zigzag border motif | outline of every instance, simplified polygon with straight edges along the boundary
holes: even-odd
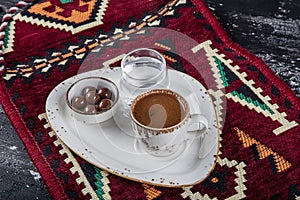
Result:
[[[39,26],[47,27],[57,29],[64,30],[73,34],[75,34],[79,32],[95,26],[103,24],[102,20],[106,10],[108,6],[109,0],[103,0],[100,6],[96,15],[96,17],[93,21],[93,22],[80,25],[81,26],[73,27],[73,26],[66,23],[52,22],[48,20],[42,19],[40,19],[36,17],[31,16],[27,16],[21,13],[16,14],[13,18],[12,23],[9,24],[9,32],[7,28],[6,29],[6,33],[9,39],[8,43],[6,48],[4,45],[3,52],[6,53],[13,51],[13,41],[15,37],[15,25],[17,20],[22,22],[23,21],[27,23],[30,23],[35,24]]]
[[[96,167],[94,167],[96,172],[95,177],[97,181],[95,184],[98,188],[95,192],[97,193],[98,197],[101,196],[106,200],[111,200],[111,196],[109,194],[110,190],[111,192],[109,185],[108,185],[110,182],[108,178],[109,174],[109,173]],[[99,188],[100,187],[102,188]]]
[[[65,53],[57,52],[52,54],[52,57],[49,59],[37,59],[32,62],[36,65],[32,66],[21,64],[23,65],[18,65],[12,68],[5,68],[4,79],[9,80],[13,77],[18,76],[29,77],[39,70],[46,72],[49,68],[53,67],[54,62],[59,64],[57,65],[64,65],[70,57],[81,58],[85,56],[85,54],[91,50],[97,51],[98,50],[106,45],[108,46],[112,45],[117,40],[128,40],[130,35],[134,33],[138,34],[142,34],[141,29],[147,26],[150,27],[154,26],[158,26],[161,22],[161,17],[164,16],[171,15],[175,8],[180,5],[187,2],[184,0],[173,0],[160,10],[154,15],[148,15],[138,24],[135,22],[131,22],[128,27],[128,31],[127,28],[115,28],[114,35],[115,36],[109,37],[106,35],[101,34],[96,37],[92,39],[86,40],[83,46],[71,46],[68,48],[69,52]],[[97,49],[93,48],[97,47]]]
[[[211,94],[216,95],[221,98],[224,92],[220,91],[224,89],[224,85],[219,82],[223,79],[218,75],[219,69],[218,70],[217,65],[213,60],[214,56],[224,63],[236,76],[238,76],[241,81],[251,89],[264,104],[274,112],[272,114],[269,110],[265,110],[260,107],[253,104],[230,93],[224,94],[228,99],[232,99],[234,102],[239,103],[244,106],[247,106],[250,110],[254,110],[258,113],[262,113],[266,117],[270,117],[274,121],[280,122],[281,126],[272,131],[276,136],[294,127],[300,125],[295,121],[288,121],[285,117],[288,115],[284,112],[278,112],[279,105],[270,103],[271,98],[268,96],[262,96],[262,88],[254,88],[255,81],[246,79],[247,75],[245,72],[240,73],[239,71],[240,67],[236,65],[235,66],[231,66],[232,60],[228,59],[226,60],[224,54],[218,54],[218,49],[212,49],[210,45],[213,43],[209,40],[202,43],[196,46],[192,49],[193,53],[197,53],[200,49],[204,49],[207,53],[207,57],[210,63],[213,68],[215,78],[216,78],[219,89],[216,91],[210,90]],[[222,114],[220,110],[218,110],[218,114]],[[217,108],[221,104],[216,104]],[[221,101],[216,103],[222,103]]]
[[[91,194],[90,195],[92,200],[93,199],[99,199],[97,195],[91,186],[80,166],[67,146],[58,138],[57,137],[54,131],[53,130],[48,133],[50,137],[54,137],[57,139],[53,142],[55,146],[60,146],[63,148],[59,151],[60,155],[64,155],[64,154],[68,157],[63,161],[68,164],[72,162],[73,166],[70,170],[72,174],[78,173],[79,177],[76,180],[77,184],[79,185],[83,183],[86,187],[81,191],[83,195]],[[51,126],[48,120],[46,112],[38,116],[39,120],[45,119],[47,123],[44,125],[44,129],[51,128]],[[109,182],[105,181],[107,182],[103,182],[106,188],[104,191],[110,191],[109,188],[108,184]],[[105,193],[106,198],[108,198],[111,196],[107,193]]]
[[[212,55],[218,55],[218,58],[222,58],[226,56],[222,54],[220,56],[217,49],[212,49],[210,45],[213,43],[209,40],[198,45],[192,49],[192,53],[197,53],[200,49],[204,49],[209,62],[212,67],[213,75],[215,79],[217,86],[218,90],[215,91],[210,88],[209,92],[214,98],[214,103],[216,110],[220,129],[221,131],[221,125],[223,112],[224,108],[220,105],[223,105],[222,97],[226,96],[223,92],[225,88],[222,82],[222,78],[217,67],[217,65],[214,60]],[[227,198],[228,200],[241,199],[247,196],[243,192],[247,189],[244,183],[247,181],[245,177],[246,172],[244,169],[247,165],[243,162],[238,163],[236,160],[231,160],[231,161],[226,158],[222,158],[219,156],[218,157],[217,163],[222,167],[225,165],[230,168],[235,167],[237,171],[235,172],[236,178],[233,180],[238,184],[234,188],[237,193]],[[185,191],[180,195],[184,198],[189,198],[192,200],[211,200],[209,199],[217,200],[217,197],[212,198],[207,194],[202,195],[200,192],[193,193],[191,189],[194,186],[189,186],[181,188]],[[219,155],[222,155],[221,149],[222,145],[222,133],[220,130],[220,142]],[[232,61],[228,60],[226,64],[230,64]]]

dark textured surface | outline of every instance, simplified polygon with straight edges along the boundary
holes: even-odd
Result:
[[[234,0],[230,1],[218,0],[217,1],[205,0],[207,4],[215,14],[230,37],[236,42],[265,61],[266,64],[294,90],[298,97],[300,97],[300,11],[300,1],[294,0],[269,1],[259,0],[254,1],[250,0]]]
[[[267,1],[259,0],[255,1],[251,0],[214,0],[204,0],[218,19],[230,37],[236,42],[264,60],[278,76],[282,78],[295,92],[299,97],[300,95],[300,34],[300,2],[297,0]],[[36,169],[30,160],[23,145],[11,125],[0,105],[0,199],[50,199],[48,192]],[[0,1],[0,17],[2,17],[6,10],[14,4],[18,0],[8,0],[6,1]]]
[[[39,174],[29,158],[23,145],[14,130],[10,125],[10,123],[3,110],[0,105],[0,199],[20,199],[20,197],[27,199],[49,199],[49,196],[44,184]]]

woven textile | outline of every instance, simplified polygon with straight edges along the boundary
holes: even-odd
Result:
[[[28,153],[44,180],[50,193],[54,199],[204,199],[296,199],[300,197],[300,151],[297,147],[300,140],[300,100],[294,94],[262,61],[234,42],[228,37],[215,18],[202,1],[157,1],[75,0],[44,0],[30,4],[29,1],[20,2],[4,16],[1,28],[2,49],[1,56],[1,75],[0,94],[3,107],[25,146]],[[150,44],[160,49],[171,68],[189,74],[204,84],[203,77],[206,72],[200,72],[184,59],[174,53],[183,49],[189,54],[197,57],[197,52],[205,52],[206,57],[201,57],[210,67],[206,69],[217,86],[207,89],[215,101],[215,106],[223,125],[220,134],[220,150],[215,168],[205,180],[196,185],[176,188],[161,187],[133,181],[111,174],[96,167],[74,154],[55,134],[47,120],[45,105],[48,95],[56,85],[68,78],[77,74],[84,60],[93,50],[104,57],[114,51],[113,56],[101,62],[111,67],[119,66],[123,47],[128,47],[138,39],[148,40],[156,32],[148,28],[163,28],[181,33],[196,41],[197,45],[187,48],[183,42],[176,42],[168,34],[156,40],[149,40]],[[218,102],[219,99],[226,99],[226,107],[222,107]],[[226,112],[226,118],[222,117]]]

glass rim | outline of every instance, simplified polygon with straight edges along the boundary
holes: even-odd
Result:
[[[139,49],[135,49],[127,53],[122,59],[121,64],[122,74],[124,74],[129,78],[133,80],[131,81],[139,81],[143,83],[144,83],[155,80],[163,74],[164,74],[164,76],[161,81],[165,78],[166,74],[166,61],[162,54],[155,50],[150,48],[137,48]],[[162,70],[161,70],[153,77],[149,79],[150,78],[144,79],[139,79],[131,76],[123,70],[125,65],[126,59],[127,57],[136,52],[138,52],[139,51],[149,51],[154,53],[159,57],[162,62],[163,66]],[[129,81],[127,80],[126,80],[127,82]]]

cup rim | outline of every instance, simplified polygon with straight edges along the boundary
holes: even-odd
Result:
[[[118,88],[114,82],[108,79],[103,77],[92,76],[88,77],[82,78],[78,80],[71,84],[72,85],[68,88],[65,96],[67,105],[71,110],[79,114],[86,115],[90,115],[88,116],[95,115],[96,115],[104,113],[112,109],[118,101],[119,97],[119,92]],[[94,113],[87,113],[76,109],[72,106],[70,101],[69,98],[69,94],[71,90],[77,83],[81,81],[86,80],[87,79],[97,79],[105,81],[109,83],[114,87],[116,91],[115,98],[110,108],[110,109],[102,111],[98,111]]]
[[[166,67],[167,69],[166,62],[166,61],[162,54],[155,50],[150,48],[137,48],[139,49],[135,49],[129,52],[122,58],[121,63],[121,69],[123,69],[125,64],[125,60],[130,54],[140,51],[145,50],[150,51],[154,53],[160,57],[160,59],[161,59],[164,66],[164,70],[160,71],[157,75],[149,79],[138,79],[131,76],[122,70],[122,73],[126,74],[126,76],[132,78],[130,79],[136,80],[140,82],[147,81],[151,81],[155,79],[161,75],[162,73],[166,73]]]
[[[190,107],[187,101],[183,96],[172,90],[168,89],[154,89],[145,92],[139,95],[134,99],[130,108],[130,114],[131,118],[137,125],[149,130],[157,132],[161,132],[165,133],[170,132],[170,131],[180,127],[186,122],[190,115]],[[172,126],[163,128],[156,128],[145,125],[141,123],[135,118],[133,113],[133,109],[139,99],[141,99],[150,94],[155,93],[159,93],[161,92],[165,92],[174,94],[176,97],[181,99],[187,111],[186,110],[186,114],[182,120],[178,123]]]

